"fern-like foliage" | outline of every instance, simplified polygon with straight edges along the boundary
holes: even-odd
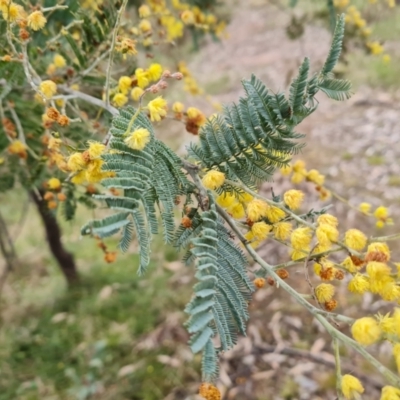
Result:
[[[249,317],[247,307],[253,290],[253,286],[246,273],[247,260],[242,252],[232,240],[228,231],[216,211],[210,194],[211,208],[201,214],[196,213],[192,219],[193,223],[192,227],[188,229],[182,226],[177,231],[176,244],[181,247],[190,242],[187,259],[195,259],[197,272],[195,276],[199,281],[194,287],[194,296],[187,306],[185,311],[190,315],[187,325],[188,330],[191,335],[190,345],[193,353],[203,351],[203,381],[214,381],[218,374],[218,367],[217,356],[219,352],[228,350],[236,344],[238,332],[245,335],[246,331],[246,322]],[[219,342],[215,347],[213,340]]]
[[[332,99],[341,100],[349,98],[351,86],[348,81],[335,79],[330,75],[338,59],[340,52],[344,29],[344,19],[342,15],[338,20],[330,52],[321,72],[309,78],[310,61],[306,57],[299,69],[298,74],[290,85],[288,100],[283,93],[276,94],[267,89],[265,85],[254,76],[242,82],[247,96],[240,99],[238,104],[225,107],[223,115],[208,121],[201,131],[199,137],[199,143],[191,144],[188,150],[189,156],[198,163],[208,169],[215,169],[225,173],[230,180],[238,181],[251,188],[266,180],[271,179],[275,169],[289,163],[292,155],[298,152],[301,147],[297,140],[303,136],[295,132],[295,127],[306,117],[316,110],[316,102],[314,98],[318,91],[322,91]],[[222,190],[231,190],[228,184]]]
[[[331,49],[322,71],[309,77],[310,64],[307,58],[301,64],[298,74],[290,85],[288,97],[283,93],[273,93],[255,76],[243,81],[245,96],[236,104],[226,106],[221,115],[211,119],[201,129],[198,143],[189,145],[188,156],[196,165],[184,163],[195,182],[190,182],[182,171],[183,164],[179,157],[160,141],[155,138],[151,123],[145,115],[130,107],[123,110],[112,120],[110,151],[103,156],[104,164],[103,169],[115,175],[102,181],[104,187],[123,189],[122,196],[104,194],[94,196],[114,210],[115,214],[88,223],[82,229],[82,233],[105,237],[121,232],[120,248],[125,251],[136,233],[140,255],[139,273],[143,273],[149,262],[151,235],[158,233],[158,208],[165,241],[186,250],[183,260],[189,265],[194,264],[196,268],[195,276],[198,281],[194,287],[194,294],[185,311],[190,315],[186,326],[191,336],[190,345],[194,353],[203,352],[202,370],[204,381],[214,381],[218,374],[218,354],[233,347],[239,334],[245,334],[248,317],[248,304],[254,287],[246,274],[247,260],[216,210],[212,191],[206,193],[195,174],[201,171],[215,169],[224,173],[229,180],[219,190],[240,193],[237,182],[252,188],[271,178],[276,168],[286,165],[301,146],[297,141],[303,136],[295,132],[295,127],[317,108],[316,94],[321,91],[336,101],[346,99],[350,96],[350,85],[347,81],[334,79],[332,71],[339,57],[343,35],[344,21],[343,16],[338,19]],[[145,128],[151,133],[151,140],[142,151],[133,150],[125,144],[124,137],[139,128]],[[175,231],[174,212],[176,196],[187,196],[184,211],[191,224],[183,223]],[[195,198],[199,204],[189,207]]]
[[[123,190],[123,196],[117,196],[110,194],[95,195],[94,197],[105,202],[108,208],[118,211],[118,213],[100,220],[91,221],[82,228],[82,234],[86,235],[90,234],[102,237],[106,237],[118,232],[123,233],[119,244],[122,251],[126,251],[132,241],[134,231],[138,239],[140,259],[139,274],[143,273],[149,264],[150,244],[151,236],[158,233],[158,221],[156,211],[157,207],[162,221],[165,243],[173,243],[175,229],[174,216],[174,201],[177,196],[189,192],[192,184],[188,181],[182,170],[181,160],[165,145],[154,137],[153,127],[147,117],[142,113],[138,113],[130,106],[113,119],[111,130],[112,136],[109,145],[111,151],[103,156],[104,163],[103,170],[112,172],[116,176],[104,179],[102,183],[105,188],[115,188]],[[142,151],[132,149],[124,143],[124,137],[139,128],[146,128],[151,134],[151,140]]]

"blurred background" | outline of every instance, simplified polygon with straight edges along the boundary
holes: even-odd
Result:
[[[161,237],[153,247],[151,267],[145,277],[136,276],[137,258],[134,248],[126,254],[119,254],[113,264],[106,263],[94,240],[80,238],[80,227],[90,216],[87,209],[79,209],[75,222],[62,222],[63,243],[76,257],[82,284],[68,291],[64,278],[49,251],[41,220],[33,203],[23,190],[0,193],[0,226],[2,242],[8,257],[0,260],[0,400],[27,399],[166,400],[200,399],[196,394],[200,381],[200,360],[192,355],[187,345],[188,336],[183,325],[186,318],[182,310],[191,297],[193,270],[179,262],[180,256],[174,249],[163,246]],[[331,212],[339,216],[341,231],[349,227],[364,229],[372,235],[392,234],[398,226],[400,195],[400,8],[381,7],[379,13],[365,11],[368,24],[384,46],[387,57],[371,54],[360,44],[346,41],[346,53],[336,72],[353,82],[355,94],[350,100],[338,103],[321,96],[318,110],[301,124],[298,131],[305,134],[307,145],[299,158],[326,175],[327,185],[356,206],[364,201],[376,206],[387,205],[395,222],[394,227],[376,228],[374,223],[334,198],[321,202],[313,186],[306,183],[298,185],[306,194],[305,208],[320,208],[332,204]],[[214,113],[219,104],[236,101],[243,92],[240,81],[254,73],[273,90],[286,90],[304,56],[310,57],[313,71],[320,68],[329,48],[331,34],[325,1],[300,0],[293,9],[286,0],[221,0],[216,12],[228,22],[225,32],[220,42],[206,38],[195,52],[190,37],[177,55],[160,55],[162,63],[175,68],[175,61],[182,57],[204,93],[212,97],[192,96],[176,86],[167,97],[201,109],[208,115]],[[236,348],[222,356],[220,387],[226,399],[245,400],[335,399],[335,371],[329,338],[310,316],[276,287],[268,287],[256,293],[250,308],[251,314],[247,338],[242,338]],[[344,370],[358,376],[366,386],[365,399],[377,399],[383,382],[378,374],[353,353],[343,354]],[[344,284],[338,295],[339,311],[356,318],[359,314],[382,312],[380,302],[368,295],[350,298]],[[186,144],[196,139],[176,123],[167,120],[158,127],[159,135],[175,150],[183,153]],[[271,265],[288,259],[287,249],[267,242],[259,250]],[[289,178],[278,173],[274,182],[265,184],[263,191],[279,193],[292,186]],[[385,343],[371,348],[381,361],[395,369],[390,350]],[[293,270],[288,281],[301,292],[300,273]],[[393,246],[394,255],[400,262],[400,251]],[[367,1],[353,1],[363,7]]]

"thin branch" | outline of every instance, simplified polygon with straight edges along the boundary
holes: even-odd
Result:
[[[111,113],[114,116],[119,114],[119,113],[118,109],[109,104],[108,104],[100,99],[97,98],[82,92],[74,90],[66,86],[60,84],[59,88],[65,92],[75,96],[75,97],[87,102],[96,106],[104,109]]]
[[[330,324],[321,311],[319,310],[310,303],[300,294],[276,274],[273,267],[263,260],[245,239],[243,243],[247,251],[252,257],[279,285],[283,289],[296,300],[296,302],[305,307],[308,311],[314,315],[316,319],[320,322],[331,336],[341,341],[348,346],[352,348],[361,355],[385,377],[390,384],[396,387],[400,387],[400,378],[377,360],[362,346],[354,340],[349,337]],[[222,211],[222,216],[236,233],[243,237],[236,226],[234,221],[223,209],[219,208],[218,211]],[[330,316],[330,313],[326,312],[324,314]]]
[[[341,367],[340,352],[339,341],[337,338],[333,338],[333,342],[332,343],[334,351],[335,363],[336,383],[337,400],[343,400],[343,396],[341,388],[341,382],[342,378]]]
[[[111,71],[114,52],[114,50],[116,42],[117,33],[119,29],[121,22],[122,15],[126,7],[128,0],[124,0],[119,10],[118,11],[115,26],[113,32],[111,44],[110,49],[110,54],[107,67],[106,73],[105,92],[105,96],[106,106],[109,107],[110,105],[109,95],[110,87]]]

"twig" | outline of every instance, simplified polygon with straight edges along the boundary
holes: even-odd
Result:
[[[108,104],[100,99],[97,98],[82,92],[74,90],[66,86],[60,84],[59,88],[65,92],[74,95],[75,97],[94,105],[104,109],[111,113],[114,116],[119,114],[119,113],[118,109],[109,104]]]
[[[114,52],[114,50],[116,42],[117,33],[120,26],[121,22],[122,15],[126,7],[128,0],[124,0],[119,10],[118,11],[115,26],[113,31],[111,44],[110,49],[110,54],[107,67],[106,73],[105,92],[105,96],[106,106],[109,107],[110,105],[109,95],[110,87],[111,70]]]
[[[335,361],[336,384],[337,399],[339,400],[343,400],[343,397],[341,387],[341,383],[342,377],[341,368],[340,351],[339,342],[337,338],[333,338],[332,345],[333,345]]]
[[[77,25],[80,25],[84,23],[84,20],[75,20],[66,26],[61,28],[59,33],[48,41],[47,40],[46,47],[49,47],[49,45],[55,42],[61,37],[63,36],[65,32],[69,30],[71,28]]]

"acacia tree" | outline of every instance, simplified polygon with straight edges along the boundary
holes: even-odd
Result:
[[[1,106],[6,154],[2,167],[10,186],[16,175],[40,206],[55,209],[61,202],[67,218],[73,218],[77,201],[92,207],[105,206],[114,212],[105,217],[87,222],[81,232],[98,240],[108,262],[115,258],[115,252],[108,249],[103,239],[116,234],[122,235],[118,246],[125,252],[135,238],[139,247],[139,274],[145,273],[150,260],[151,238],[161,230],[166,244],[185,250],[183,260],[195,270],[194,294],[185,311],[189,314],[187,329],[191,335],[190,346],[194,353],[202,353],[203,382],[199,392],[205,399],[221,399],[217,387],[219,354],[234,347],[239,334],[245,335],[249,303],[255,288],[262,288],[266,281],[278,285],[315,317],[332,337],[336,366],[338,398],[355,399],[364,391],[361,381],[351,375],[342,375],[340,364],[340,346],[346,346],[357,352],[383,374],[389,384],[382,389],[382,400],[400,399],[400,378],[371,355],[365,347],[381,340],[391,341],[396,362],[400,366],[400,308],[384,316],[366,316],[356,320],[336,313],[335,286],[327,281],[341,281],[349,275],[348,290],[357,294],[371,292],[388,302],[400,300],[399,277],[393,272],[387,240],[398,239],[399,235],[369,238],[357,228],[340,233],[337,218],[323,210],[297,213],[305,194],[295,189],[269,197],[260,194],[260,187],[280,167],[296,182],[306,179],[316,185],[322,196],[328,196],[323,175],[300,162],[290,165],[291,157],[301,149],[303,136],[295,131],[297,125],[315,111],[318,105],[315,96],[320,90],[333,100],[346,100],[352,95],[350,82],[334,78],[333,70],[340,56],[344,32],[344,14],[338,18],[330,50],[321,71],[311,74],[308,57],[303,61],[287,95],[270,91],[255,75],[242,81],[246,96],[208,119],[198,110],[177,102],[172,105],[173,118],[184,121],[188,131],[198,134],[198,140],[190,144],[184,157],[179,156],[154,135],[154,123],[168,116],[167,102],[159,93],[175,80],[184,80],[190,90],[195,90],[193,79],[181,63],[180,71],[172,72],[153,62],[148,68],[126,66],[132,72],[118,77],[113,71],[115,57],[137,56],[139,43],[145,48],[153,43],[154,27],[148,18],[155,18],[167,41],[176,40],[186,24],[193,32],[197,29],[217,34],[220,28],[215,16],[203,12],[196,6],[174,0],[173,6],[179,13],[179,18],[168,12],[164,1],[150,0],[138,10],[142,18],[137,26],[126,25],[124,18],[127,4],[125,0],[116,8],[103,5],[79,19],[72,18],[51,40],[40,36],[43,29],[52,29],[52,20],[44,15],[65,9],[62,5],[27,10],[18,4],[7,1],[1,3],[8,55],[3,56],[3,90]],[[273,266],[255,250],[266,239],[275,240],[290,249],[290,260]],[[286,282],[290,267],[304,264],[304,279],[309,283],[310,293],[304,296]],[[57,51],[50,66],[43,61],[45,51],[38,49],[30,38],[37,30],[46,49]],[[381,207],[374,211],[379,225],[389,222],[386,208]],[[309,277],[308,263],[313,260],[319,283],[315,288]],[[182,213],[181,223],[176,227],[174,215],[176,208]],[[344,260],[339,265],[329,257],[338,253]],[[41,102],[28,109],[31,94]],[[103,136],[102,140],[88,140],[92,133]],[[256,270],[249,270],[250,259],[260,267]],[[359,212],[370,213],[368,205],[364,204]],[[126,106],[129,94],[136,106]],[[350,328],[351,337],[341,331]],[[71,34],[69,30],[78,26],[79,30]]]

